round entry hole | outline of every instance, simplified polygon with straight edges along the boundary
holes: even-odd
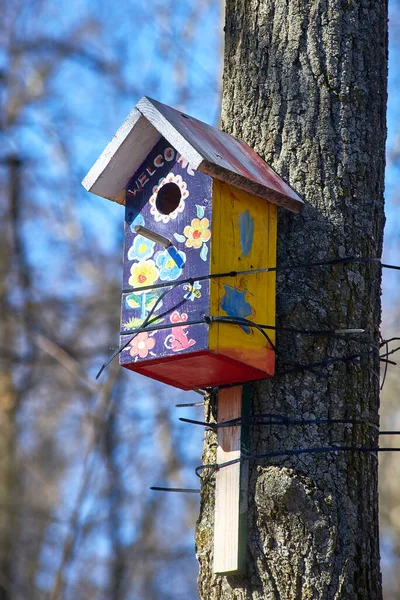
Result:
[[[168,183],[161,187],[157,195],[156,202],[156,207],[158,211],[162,214],[168,215],[178,208],[181,198],[181,191],[178,185],[172,182]]]

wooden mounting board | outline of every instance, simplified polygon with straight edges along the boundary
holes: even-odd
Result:
[[[214,528],[214,573],[244,573],[246,564],[247,506],[248,482],[248,462],[239,462],[223,468],[216,473],[215,517]],[[248,399],[247,386],[237,386],[229,388],[221,389],[218,393],[218,422],[222,422],[243,416],[247,413],[248,405]],[[242,450],[247,443],[247,428],[236,426],[219,428],[218,433],[217,464],[240,458]]]

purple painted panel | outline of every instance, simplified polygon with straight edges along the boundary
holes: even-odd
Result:
[[[124,365],[149,360],[208,349],[208,326],[204,324],[173,327],[167,325],[180,322],[201,320],[204,314],[209,314],[209,280],[195,281],[197,277],[210,274],[211,202],[212,180],[209,176],[192,170],[190,166],[163,137],[155,146],[127,186],[126,204],[121,332],[121,342],[128,338],[123,334],[141,325],[151,310],[156,307],[152,316],[160,315],[160,319],[152,326],[160,325],[163,329],[140,333],[120,355],[120,363]],[[141,226],[170,240],[172,246],[166,248],[135,231],[135,226]],[[176,288],[162,287],[151,287],[166,283],[173,285],[192,276],[194,284],[178,284]],[[168,289],[172,290],[160,300],[160,296]],[[164,204],[160,201],[164,193]]]

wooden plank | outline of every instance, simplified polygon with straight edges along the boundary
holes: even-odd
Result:
[[[88,191],[121,204],[125,204],[125,189],[130,179],[145,159],[151,150],[162,136],[145,117],[135,108],[128,116],[105,149],[82,181],[82,185]]]
[[[225,467],[216,473],[215,519],[214,526],[214,573],[239,573],[245,571],[245,558],[247,523],[247,507],[248,463],[238,463]],[[221,464],[228,461],[240,458],[242,447],[242,427],[237,427],[218,428],[217,464]],[[242,401],[243,389],[241,385],[236,387],[221,389],[218,393],[218,423],[242,416]]]

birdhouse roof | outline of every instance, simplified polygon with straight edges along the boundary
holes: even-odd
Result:
[[[130,179],[146,158],[156,143],[163,137],[189,162],[192,168],[295,212],[300,212],[304,202],[261,157],[244,142],[220,130],[148,97],[143,97],[129,115],[81,183],[86,190],[121,204],[125,204],[125,189]]]

